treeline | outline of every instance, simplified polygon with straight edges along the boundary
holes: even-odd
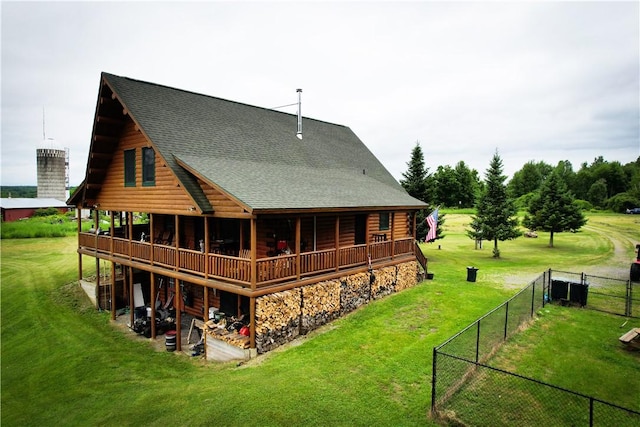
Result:
[[[627,209],[640,206],[640,157],[634,161],[623,165],[619,161],[608,162],[600,155],[590,164],[584,162],[576,173],[570,161],[561,161],[555,167],[543,161],[526,163],[507,183],[507,192],[509,197],[514,199],[518,209],[526,209],[531,199],[540,189],[552,172],[557,171],[562,180],[575,199],[586,209],[607,209],[617,212],[623,212]],[[433,206],[465,208],[473,208],[482,192],[485,185],[477,170],[469,168],[462,160],[454,166],[439,166],[433,174],[425,165],[423,152],[418,142],[412,151],[411,160],[407,163],[408,168],[400,182],[409,194]]]
[[[0,193],[2,198],[37,198],[37,186],[0,186]]]

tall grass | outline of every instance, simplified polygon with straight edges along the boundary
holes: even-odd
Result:
[[[42,217],[34,217],[27,219],[10,222],[3,222],[0,226],[0,239],[6,239],[38,238],[49,237],[61,237],[77,235],[77,224],[76,220],[66,215],[53,215]],[[88,230],[92,224],[84,222],[82,226],[84,231]]]

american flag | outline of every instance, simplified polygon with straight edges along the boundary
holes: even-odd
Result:
[[[438,218],[438,207],[426,218],[426,223],[429,228],[429,230],[425,238],[425,242],[432,241],[436,239],[436,235]]]

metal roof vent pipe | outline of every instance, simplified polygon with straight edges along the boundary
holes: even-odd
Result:
[[[298,101],[297,122],[297,130],[296,134],[297,138],[301,140],[302,138],[302,125],[301,104],[301,97],[302,89],[297,89],[298,97]]]

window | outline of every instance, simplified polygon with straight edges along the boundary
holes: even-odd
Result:
[[[142,186],[151,186],[155,185],[155,153],[153,148],[144,147],[142,150]]]
[[[136,187],[136,149],[124,150],[124,183],[125,187]]]
[[[379,214],[379,230],[389,230],[390,219],[390,215],[388,212],[384,212]]]

